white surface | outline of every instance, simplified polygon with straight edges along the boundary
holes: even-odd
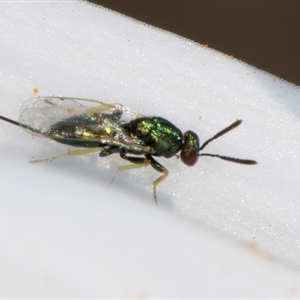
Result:
[[[210,49],[95,6],[83,2],[43,3],[1,3],[0,8],[0,58],[1,115],[17,120],[20,103],[33,96],[32,88],[38,88],[41,95],[54,95],[94,99],[106,102],[119,102],[143,114],[164,116],[184,131],[190,129],[198,133],[202,142],[237,119],[244,119],[241,126],[208,146],[204,152],[258,160],[258,166],[244,166],[206,157],[201,158],[195,167],[188,168],[175,158],[158,160],[170,170],[170,176],[157,188],[159,208],[155,207],[150,183],[159,175],[150,168],[120,173],[111,187],[109,182],[119,165],[124,164],[118,156],[98,160],[97,153],[86,157],[66,158],[51,163],[27,164],[31,157],[44,158],[65,152],[67,148],[44,139],[34,138],[12,125],[0,122],[0,297],[265,297],[299,297],[300,289],[299,262],[300,211],[299,192],[299,151],[300,121],[299,88]]]

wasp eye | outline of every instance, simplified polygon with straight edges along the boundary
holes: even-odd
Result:
[[[190,150],[184,151],[182,150],[180,154],[180,157],[183,163],[187,165],[187,166],[191,166],[195,165],[198,159],[198,152],[195,150]]]
[[[185,131],[183,138],[184,138],[183,143],[182,149],[180,155],[182,162],[188,166],[192,166],[195,165],[198,159],[199,139],[197,134],[191,131],[187,131],[186,133]]]

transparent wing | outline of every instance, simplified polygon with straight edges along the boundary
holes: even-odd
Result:
[[[103,145],[133,147],[136,145],[141,145],[141,141],[129,136],[122,126],[125,120],[120,118],[124,115],[131,119],[139,117],[141,115],[128,109],[117,103],[113,104],[107,104],[100,101],[76,98],[56,97],[36,97],[28,100],[21,106],[20,113],[20,123],[24,125],[24,129],[35,135],[51,138],[58,142],[79,147],[94,147],[100,144]]]
[[[35,134],[42,135],[55,123],[65,120],[66,123],[73,122],[72,117],[81,114],[85,114],[96,113],[100,114],[103,112],[110,114],[118,112],[119,116],[121,117],[123,108],[121,104],[107,104],[100,101],[76,98],[56,97],[36,97],[28,100],[21,106],[19,122],[29,127],[28,130]]]
[[[123,108],[122,104],[117,103],[109,104],[100,101],[87,99],[60,97],[54,97],[49,96],[45,97],[35,97],[25,101],[20,110],[20,117],[19,122],[34,129],[32,133],[37,134],[47,130],[55,123],[65,120],[66,123],[73,122],[72,117],[81,114],[89,114],[93,113],[98,114],[104,113],[107,114],[113,114],[120,119],[123,114],[131,119],[143,116],[127,108]]]

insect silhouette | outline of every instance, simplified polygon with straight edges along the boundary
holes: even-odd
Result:
[[[188,131],[183,134],[176,126],[164,118],[155,116],[145,116],[125,108],[120,103],[108,104],[94,100],[59,97],[37,97],[28,100],[22,105],[19,122],[0,115],[0,119],[20,127],[32,134],[49,138],[57,142],[79,148],[70,150],[61,155],[39,160],[35,160],[31,162],[52,161],[60,157],[82,155],[98,152],[100,157],[106,157],[112,154],[119,154],[122,159],[129,161],[131,165],[119,166],[118,171],[128,170],[149,165],[162,174],[152,183],[154,199],[157,204],[156,186],[168,177],[168,170],[153,157],[161,157],[170,158],[176,155],[180,151],[181,161],[188,166],[194,166],[200,156],[216,157],[231,162],[248,165],[253,165],[257,163],[253,160],[236,158],[206,153],[200,153],[208,144],[240,125],[243,120],[238,120],[219,132],[209,139],[200,147],[198,135],[192,131]]]

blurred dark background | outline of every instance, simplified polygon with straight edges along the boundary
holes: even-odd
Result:
[[[116,1],[101,1],[94,0],[93,2],[144,22],[177,34],[202,44],[207,44],[209,47],[230,55],[247,63],[300,86],[299,52],[300,46],[300,1],[216,1],[212,0],[208,1],[154,1],[141,0],[132,1],[128,0]]]

